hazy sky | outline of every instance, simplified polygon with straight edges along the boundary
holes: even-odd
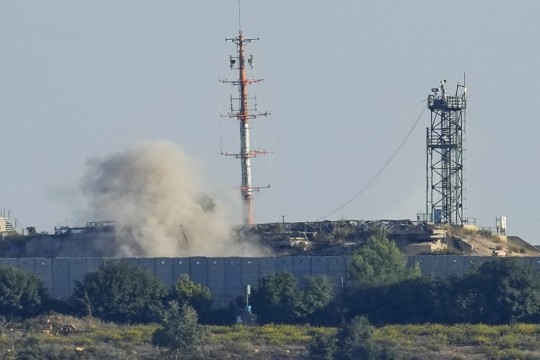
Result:
[[[247,48],[255,59],[255,75],[266,80],[251,87],[261,110],[272,110],[272,116],[252,122],[252,148],[274,153],[254,160],[253,185],[272,185],[255,197],[256,222],[295,221],[310,221],[323,217],[353,197],[381,168],[398,147],[426,105],[425,98],[441,79],[447,79],[451,90],[466,72],[469,95],[466,140],[466,216],[476,218],[479,225],[494,226],[496,216],[507,215],[509,233],[521,236],[531,243],[540,243],[535,231],[540,201],[538,159],[540,155],[538,104],[540,89],[540,49],[538,45],[540,2],[536,0],[366,1],[249,0],[242,3],[242,28],[247,37],[261,37]],[[229,109],[229,97],[236,89],[217,80],[235,75],[228,67],[229,54],[235,54],[235,46],[223,39],[238,35],[237,0],[164,1],[116,0],[0,0],[0,150],[2,157],[0,208],[12,210],[22,225],[50,231],[55,225],[83,225],[86,220],[81,218],[84,200],[78,191],[88,158],[108,156],[150,139],[173,140],[201,162],[209,193],[221,201],[230,201],[229,190],[240,184],[240,162],[221,156],[219,151],[238,152],[238,121],[219,117]],[[413,219],[425,209],[425,129],[430,122],[427,110],[397,157],[367,191],[329,219]],[[236,208],[235,222],[241,223],[240,195],[236,193]]]

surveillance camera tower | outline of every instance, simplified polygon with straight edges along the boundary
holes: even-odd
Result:
[[[465,84],[458,84],[454,95],[448,95],[446,87],[446,80],[442,80],[439,88],[432,88],[432,93],[428,97],[428,107],[431,112],[431,123],[426,132],[427,155],[426,166],[426,212],[429,220],[438,223],[460,225],[467,221],[463,218],[464,202],[464,169],[465,113],[467,100]]]

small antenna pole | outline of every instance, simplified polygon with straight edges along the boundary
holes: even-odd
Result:
[[[238,16],[239,26],[239,30],[240,34],[242,32],[241,21],[241,11],[240,0],[238,0]]]

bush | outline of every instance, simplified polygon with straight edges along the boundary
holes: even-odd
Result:
[[[253,310],[258,316],[258,320],[262,323],[302,323],[314,321],[316,323],[322,323],[321,319],[324,318],[324,311],[331,303],[334,298],[334,294],[333,287],[328,277],[324,276],[308,276],[299,284],[293,274],[283,272],[269,275],[260,280],[258,287],[253,293],[251,302],[253,306]]]
[[[442,320],[449,311],[446,305],[448,295],[445,280],[423,277],[404,281],[386,286],[352,290],[346,292],[346,301],[351,315],[367,315],[376,325],[434,322]]]
[[[0,266],[0,314],[8,318],[19,317],[30,317],[35,315],[42,311],[44,304],[47,300],[44,288],[41,281],[36,276],[28,274],[21,270],[12,267]]]
[[[382,235],[374,235],[369,237],[365,246],[354,252],[352,261],[348,267],[348,271],[352,287],[359,288],[374,287],[388,285],[412,278],[420,277],[420,269],[417,265],[413,268],[407,268],[407,256],[401,252],[394,242]]]
[[[173,301],[171,301],[160,322],[161,327],[154,332],[152,339],[153,344],[167,349],[166,354],[173,358],[177,359],[184,355],[191,355],[197,347],[203,343],[205,333],[203,327],[197,324],[198,317],[195,310],[191,307],[186,305],[181,307]]]
[[[301,289],[297,290],[297,300],[295,304],[295,313],[298,319],[309,322],[313,324],[322,324],[327,321],[325,312],[334,299],[335,295],[334,294],[333,286],[330,280],[327,276],[307,276],[303,280]]]
[[[333,360],[338,352],[338,342],[336,337],[334,336],[323,334],[316,334],[312,339],[308,346],[311,358],[327,360]]]
[[[194,283],[190,278],[188,274],[182,274],[177,280],[170,294],[169,299],[178,303],[180,307],[187,306],[193,307],[199,316],[203,318],[203,322],[207,322],[209,316],[210,316],[212,300],[209,288],[201,284]]]
[[[505,324],[523,321],[538,322],[540,318],[540,275],[531,265],[525,264],[514,258],[497,259],[483,263],[480,267],[465,275],[463,279],[456,281],[450,292],[454,298],[454,306],[456,313],[461,315],[461,318],[455,318],[456,322],[461,321],[494,324]]]
[[[251,299],[253,310],[258,316],[259,323],[283,323],[295,321],[294,306],[297,296],[296,288],[297,284],[296,278],[290,273],[283,272],[269,275],[261,279],[257,288],[253,293]]]
[[[71,298],[71,302],[77,312],[84,315],[95,316],[104,320],[122,323],[144,323],[155,322],[160,318],[163,307],[163,299],[167,292],[163,284],[146,271],[126,264],[119,261],[113,261],[104,264],[97,270],[86,275],[82,282],[76,282],[74,293]]]
[[[396,356],[390,348],[386,347],[379,349],[375,344],[372,338],[375,327],[370,323],[366,317],[360,316],[356,316],[342,328],[338,332],[337,337],[324,335],[314,336],[308,347],[311,357],[319,359],[331,360],[336,359],[394,359]]]
[[[366,317],[362,316],[356,316],[337,333],[339,348],[338,352],[339,358],[348,359],[352,359],[367,358],[368,354],[372,352],[371,336],[375,328],[370,323]]]

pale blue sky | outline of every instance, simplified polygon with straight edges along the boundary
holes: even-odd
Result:
[[[254,120],[251,147],[275,153],[254,160],[253,184],[273,186],[255,196],[255,212],[258,223],[280,221],[283,214],[288,221],[317,220],[354,196],[381,168],[408,132],[423,108],[430,89],[446,78],[452,89],[466,71],[470,98],[467,115],[466,216],[476,217],[479,225],[494,226],[496,216],[507,215],[509,232],[536,244],[540,241],[535,233],[540,203],[538,159],[540,152],[537,104],[540,91],[540,51],[538,46],[540,2],[534,0],[511,2],[499,0],[455,1],[269,1],[242,1],[242,25],[245,36],[262,38],[250,45],[247,52],[255,57],[256,75],[266,80],[252,87],[261,109],[272,110],[272,117]],[[217,80],[235,75],[228,70],[228,58],[236,49],[223,38],[236,36],[238,29],[236,0],[193,1],[87,0],[0,0],[0,104],[2,171],[0,191],[0,208],[11,209],[24,226],[36,226],[38,230],[50,230],[56,225],[80,225],[81,198],[77,190],[88,157],[109,155],[148,139],[167,139],[178,143],[205,165],[209,193],[216,195],[240,183],[239,161],[220,156],[220,133],[224,151],[238,152],[238,123],[219,118],[228,108],[228,97],[235,90]],[[425,129],[430,119],[428,110],[395,160],[364,194],[330,218],[358,219],[413,218],[425,208]],[[237,223],[242,222],[238,205]]]

